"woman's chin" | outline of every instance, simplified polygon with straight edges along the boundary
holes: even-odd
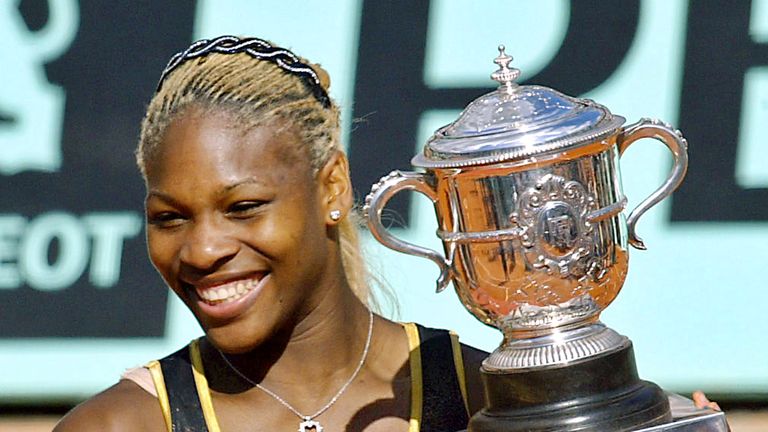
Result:
[[[232,328],[235,326],[226,326],[224,327],[217,327],[206,329],[206,337],[217,349],[226,354],[242,354],[254,351],[264,342],[264,338],[260,338],[253,329],[248,329]]]

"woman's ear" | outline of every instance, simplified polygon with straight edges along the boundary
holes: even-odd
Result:
[[[353,205],[353,196],[348,161],[345,154],[340,151],[336,151],[329,159],[318,174],[318,179],[320,187],[321,201],[326,217],[326,223],[330,225],[335,225],[342,219],[347,216]]]

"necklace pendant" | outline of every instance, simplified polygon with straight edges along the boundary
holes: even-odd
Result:
[[[323,432],[323,428],[320,423],[314,420],[308,418],[304,418],[306,419],[300,423],[299,427],[298,432]]]

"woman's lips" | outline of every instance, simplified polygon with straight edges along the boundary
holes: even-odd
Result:
[[[213,286],[201,287],[195,287],[195,291],[197,299],[197,306],[202,313],[212,318],[219,319],[229,319],[234,318],[246,311],[255,301],[263,287],[270,277],[270,273],[264,273],[253,277],[231,281],[226,283]]]
[[[233,301],[241,297],[251,291],[258,283],[260,279],[250,278],[250,279],[234,281],[212,287],[204,288],[196,287],[196,293],[200,299],[211,305]]]

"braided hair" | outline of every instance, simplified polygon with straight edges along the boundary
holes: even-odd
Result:
[[[135,153],[138,166],[146,182],[148,161],[154,159],[168,125],[192,108],[205,111],[224,111],[246,130],[260,126],[275,124],[276,119],[292,125],[308,155],[311,167],[316,174],[336,151],[342,151],[340,143],[340,110],[327,93],[330,81],[327,73],[317,65],[308,64],[287,50],[260,39],[223,36],[215,39],[197,41],[188,48],[172,57],[162,76],[142,122],[140,139]],[[347,280],[355,294],[366,304],[376,303],[369,290],[369,284],[372,280],[361,252],[359,234],[362,219],[357,211],[351,211],[338,225],[340,247],[343,265]]]

